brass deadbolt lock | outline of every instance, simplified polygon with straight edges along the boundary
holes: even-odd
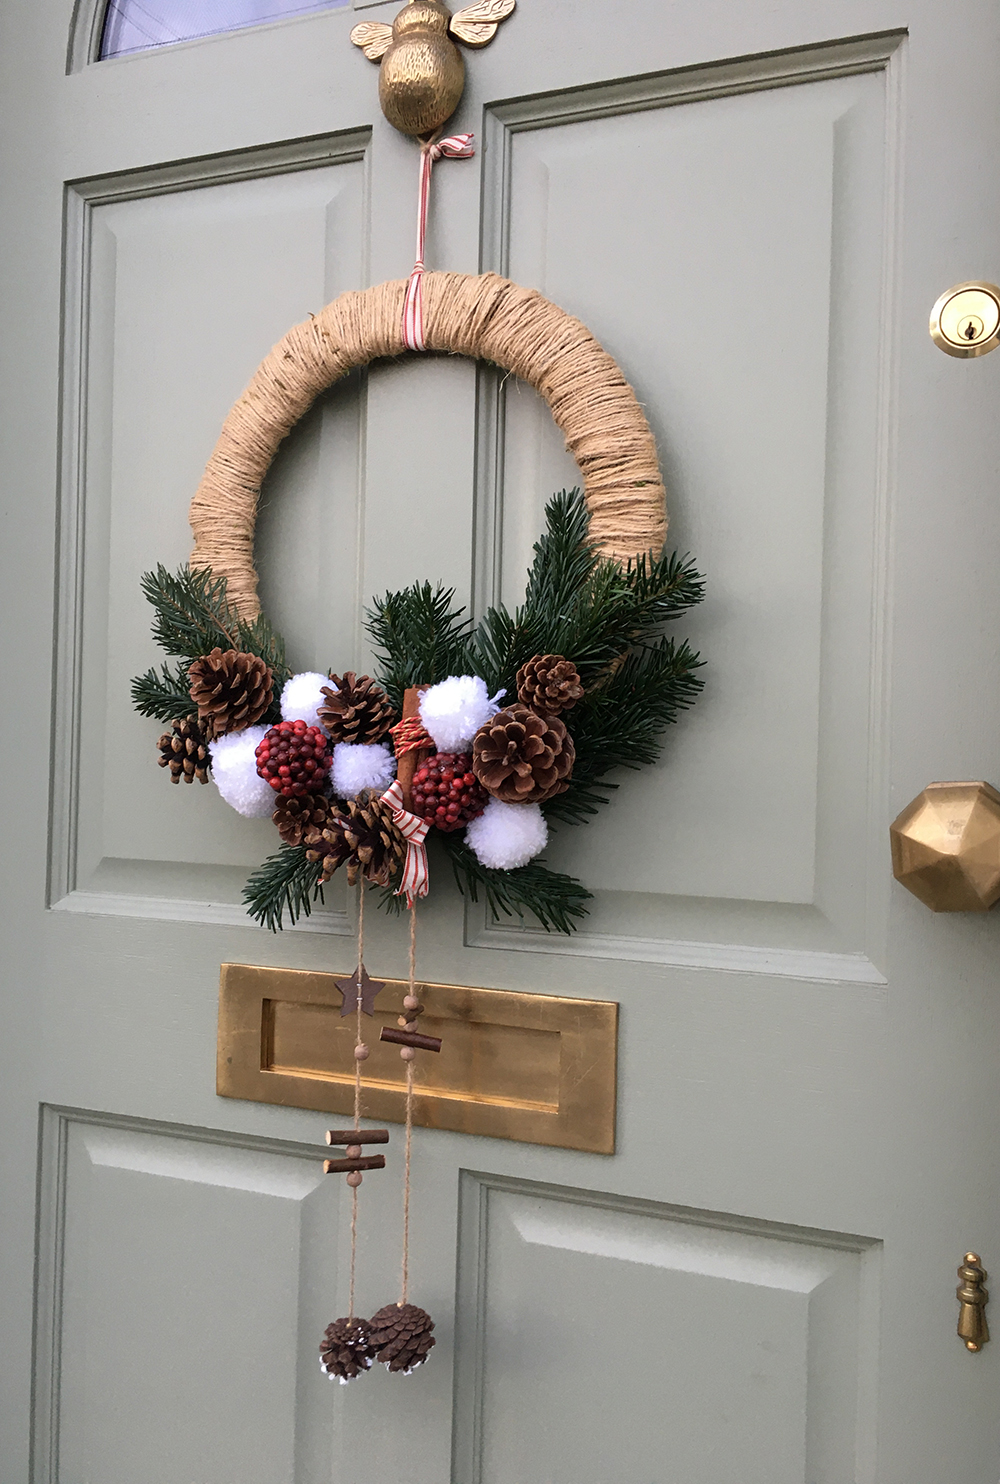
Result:
[[[996,348],[1000,341],[1000,287],[980,281],[958,284],[945,292],[935,303],[930,320],[930,334],[936,345],[949,355],[965,358],[981,356]]]

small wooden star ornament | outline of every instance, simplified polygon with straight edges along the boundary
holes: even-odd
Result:
[[[350,978],[335,981],[343,996],[341,1015],[345,1016],[357,1012],[359,1000],[362,1012],[370,1016],[374,1015],[375,999],[384,987],[384,983],[372,980],[362,965]]]

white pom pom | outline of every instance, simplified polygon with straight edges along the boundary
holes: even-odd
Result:
[[[481,864],[489,869],[511,870],[526,864],[544,849],[548,839],[548,827],[538,804],[508,804],[492,798],[482,815],[471,821],[467,828],[465,839]]]
[[[334,790],[342,798],[352,798],[362,791],[368,789],[384,792],[392,782],[396,772],[396,760],[388,747],[380,744],[362,744],[340,743],[334,747],[330,775]]]
[[[212,777],[223,799],[240,814],[249,818],[271,817],[275,807],[275,794],[267,782],[257,775],[255,750],[268,730],[266,726],[255,726],[225,735],[208,744],[212,760]]]
[[[428,689],[420,699],[420,718],[439,751],[451,753],[467,750],[479,728],[491,718],[499,708],[489,696],[485,682],[477,676],[452,676]]]
[[[323,686],[336,690],[328,676],[313,672],[302,672],[291,677],[284,686],[281,697],[281,719],[288,721],[303,720],[309,725],[319,727],[325,732],[319,719],[318,710],[327,701],[322,692]]]

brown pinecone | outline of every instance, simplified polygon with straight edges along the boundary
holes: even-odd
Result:
[[[171,781],[176,784],[183,778],[189,785],[195,777],[203,784],[207,782],[208,755],[207,738],[204,728],[196,716],[174,719],[171,725],[172,730],[161,735],[157,744],[160,752],[159,766],[170,768]]]
[[[329,733],[334,743],[374,744],[382,740],[396,721],[397,717],[384,690],[367,675],[359,677],[352,671],[341,676],[330,674],[331,686],[322,688],[327,701],[318,711],[319,720]]]
[[[371,884],[388,885],[402,870],[408,844],[394,822],[392,808],[373,793],[363,793],[347,802],[345,815],[331,815],[323,829],[306,832],[307,859],[324,863],[322,880],[327,880],[340,865],[346,863],[349,885],[356,885],[359,875]]]
[[[321,1367],[326,1374],[337,1379],[344,1384],[370,1368],[376,1354],[371,1342],[369,1321],[355,1317],[338,1319],[327,1327],[320,1349]]]
[[[380,1362],[384,1363],[391,1372],[409,1373],[426,1360],[429,1352],[436,1342],[432,1332],[435,1323],[424,1310],[412,1304],[389,1304],[375,1314],[370,1322],[370,1344]]]
[[[473,744],[473,772],[492,796],[508,803],[545,801],[566,790],[575,759],[575,746],[564,724],[558,717],[538,714],[525,705],[517,703],[498,711],[476,734]]]
[[[584,693],[579,674],[573,662],[557,654],[535,655],[518,670],[516,679],[518,699],[524,704],[541,713],[555,715],[575,705]]]
[[[347,842],[344,832],[344,821],[337,815],[331,813],[322,827],[309,827],[303,837],[308,862],[321,862],[320,884],[327,882],[352,854],[351,846]]]
[[[294,846],[302,844],[308,832],[321,830],[329,818],[330,808],[329,802],[323,796],[308,794],[302,797],[290,797],[279,794],[272,818],[283,841]]]
[[[257,656],[233,650],[223,651],[217,647],[206,656],[194,661],[189,669],[191,695],[209,739],[246,728],[258,722],[270,706],[272,699],[273,675],[269,666]]]

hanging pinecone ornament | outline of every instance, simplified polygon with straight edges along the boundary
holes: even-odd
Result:
[[[413,779],[411,812],[446,833],[457,831],[482,814],[490,798],[472,771],[472,758],[469,753],[433,753],[418,767]]]
[[[303,798],[318,791],[325,783],[331,760],[327,738],[318,728],[309,726],[302,720],[282,722],[268,730],[256,750],[257,772],[275,792],[286,796]]]
[[[190,692],[209,740],[233,732],[242,730],[258,722],[271,705],[273,692],[273,675],[269,666],[257,656],[233,650],[223,651],[216,647],[207,655],[194,661],[189,668]]]
[[[540,713],[554,716],[575,705],[585,692],[576,666],[569,660],[558,654],[535,655],[519,669],[516,678],[518,699],[525,705]]]
[[[189,785],[195,777],[204,785],[208,780],[208,736],[196,715],[173,720],[170,731],[162,734],[157,744],[160,752],[159,765],[170,769],[171,780],[175,785],[183,779]]]
[[[473,745],[473,771],[485,789],[495,798],[507,803],[541,803],[567,790],[575,759],[575,747],[565,725],[558,717],[538,714],[525,705],[518,703],[500,710],[477,732]]]
[[[302,845],[308,833],[322,830],[330,816],[330,802],[321,795],[307,794],[301,797],[288,797],[280,795],[272,818],[283,841],[292,846]]]
[[[370,1325],[368,1321],[355,1317],[338,1319],[327,1327],[320,1348],[320,1364],[325,1374],[345,1384],[370,1368],[377,1354],[371,1343]]]
[[[370,1343],[378,1358],[390,1371],[408,1374],[425,1361],[436,1342],[433,1334],[434,1322],[423,1309],[408,1303],[400,1305],[392,1303],[379,1310],[370,1321]]]
[[[386,692],[367,675],[358,676],[353,672],[347,672],[342,676],[330,674],[331,685],[323,688],[324,703],[318,713],[321,725],[326,728],[335,743],[369,744],[381,742],[397,719]]]
[[[340,865],[346,864],[349,885],[354,886],[360,877],[371,884],[387,886],[400,874],[406,857],[407,842],[393,820],[393,808],[371,792],[347,801],[343,814],[332,815],[324,828],[306,833],[307,859],[322,862],[322,881],[328,880]]]

